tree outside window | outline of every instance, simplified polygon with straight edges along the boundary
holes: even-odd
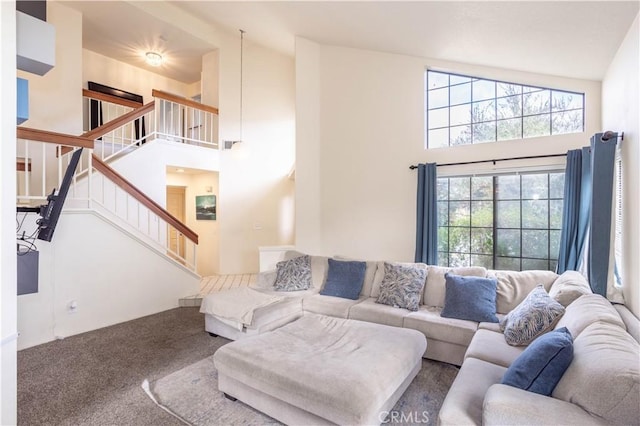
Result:
[[[492,269],[525,270],[534,269],[555,270],[558,254],[563,202],[564,172],[512,175],[438,178],[438,263],[443,266],[482,266]]]
[[[426,98],[427,144],[429,148],[434,148],[491,142],[581,132],[584,127],[584,94],[547,88],[536,87],[432,71],[427,71],[427,83]]]

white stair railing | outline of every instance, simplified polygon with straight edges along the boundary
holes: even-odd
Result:
[[[64,209],[93,209],[155,250],[167,256],[196,273],[197,245],[197,235],[183,225],[106,165],[93,157],[92,149],[85,147],[70,186],[64,205]],[[18,171],[17,200],[19,206],[38,206],[46,203],[48,195],[55,189],[57,194],[72,154],[79,147],[37,141],[22,137],[19,129],[17,148],[18,155],[17,166]],[[85,144],[89,141],[77,138]]]
[[[142,203],[130,195],[126,191],[102,174],[94,169],[92,177],[91,192],[91,198],[92,208],[103,213],[118,225],[152,246],[157,251],[165,254],[191,270],[195,272],[196,268],[197,244],[188,238],[175,227],[149,209]]]
[[[78,186],[78,177],[86,174],[90,164],[90,148],[92,141],[86,138],[69,136],[47,132],[42,132],[32,129],[19,128],[17,135],[17,204],[22,206],[42,204],[53,191],[59,189],[65,172],[72,155],[63,155],[81,147],[86,148],[83,152],[79,162],[68,194],[78,201],[84,201],[87,205],[89,198],[89,194]],[[54,140],[66,137],[74,146],[56,144],[33,140],[34,138]]]
[[[217,140],[218,128],[218,112],[216,108],[158,90],[153,90],[154,102],[136,108],[100,101],[105,121],[107,117],[113,119],[106,122],[101,126],[86,132],[84,136],[95,140],[95,153],[102,161],[107,161],[136,149],[146,142],[159,138],[169,141],[215,149],[220,148]],[[85,99],[88,111],[85,115],[85,123],[89,122],[92,107],[94,111],[98,108],[95,104],[96,100],[86,95]]]

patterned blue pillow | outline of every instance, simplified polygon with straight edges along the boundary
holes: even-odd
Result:
[[[542,284],[539,284],[528,294],[526,298],[500,321],[500,327],[504,334],[506,342],[510,345],[516,346],[529,344],[537,337],[553,329],[557,321],[561,318],[566,309],[559,303],[548,295]]]
[[[288,260],[276,263],[277,273],[274,285],[274,289],[278,291],[295,291],[306,290],[310,288],[312,284],[311,275],[311,264],[309,255],[304,255]]]
[[[350,299],[357,300],[362,289],[366,268],[366,262],[356,261],[340,261],[328,258],[328,271],[326,281],[324,287],[319,294]]]
[[[490,322],[497,323],[498,319],[496,315],[497,280],[494,278],[487,278],[471,276],[463,276],[445,273],[445,285],[446,287],[444,307],[441,313],[442,317],[454,318],[479,322]]]
[[[547,396],[551,395],[554,389],[573,359],[573,338],[565,326],[546,334],[533,341],[513,362],[503,376],[502,383],[508,385]]]
[[[412,311],[417,311],[419,306],[422,290],[425,284],[427,273],[427,269],[417,264],[395,264],[384,262],[384,276],[380,286],[380,293],[375,303],[385,304],[399,308],[405,308]]]

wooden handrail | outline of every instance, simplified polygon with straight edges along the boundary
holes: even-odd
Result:
[[[82,137],[88,138],[94,140],[124,125],[129,122],[134,120],[153,110],[154,108],[154,101],[152,101],[147,104],[131,111],[94,129],[84,133]]]
[[[82,93],[83,97],[92,98],[90,99],[98,100],[120,105],[126,107],[137,108],[143,105],[143,103],[121,98],[111,95],[86,89],[82,89]]]
[[[217,115],[219,112],[218,108],[213,107],[208,105],[197,102],[187,98],[159,90],[153,89],[152,92],[152,96],[155,98],[160,98],[187,106]]]
[[[75,136],[59,133],[23,127],[17,127],[17,138],[34,141],[77,147],[89,148],[93,149],[94,145],[94,140],[83,135],[79,136]]]
[[[155,214],[164,220],[175,228],[187,238],[198,245],[198,235],[172,215],[166,210],[146,195],[113,169],[93,154],[92,157],[93,167],[120,187]]]
[[[30,159],[28,163],[28,165],[25,159],[24,158],[22,159],[17,159],[16,162],[16,170],[19,171],[26,171],[31,172],[32,168]]]

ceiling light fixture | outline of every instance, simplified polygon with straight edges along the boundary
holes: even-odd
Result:
[[[233,145],[237,143],[242,142],[242,138],[243,106],[243,42],[245,31],[239,28],[240,36],[240,83],[239,92],[240,96],[239,103],[239,124],[240,128],[239,135],[240,136],[238,140],[224,140],[224,149],[232,149]]]
[[[146,62],[151,66],[156,67],[160,66],[163,62],[163,58],[160,54],[155,52],[149,51],[150,52],[146,52],[145,57]]]

